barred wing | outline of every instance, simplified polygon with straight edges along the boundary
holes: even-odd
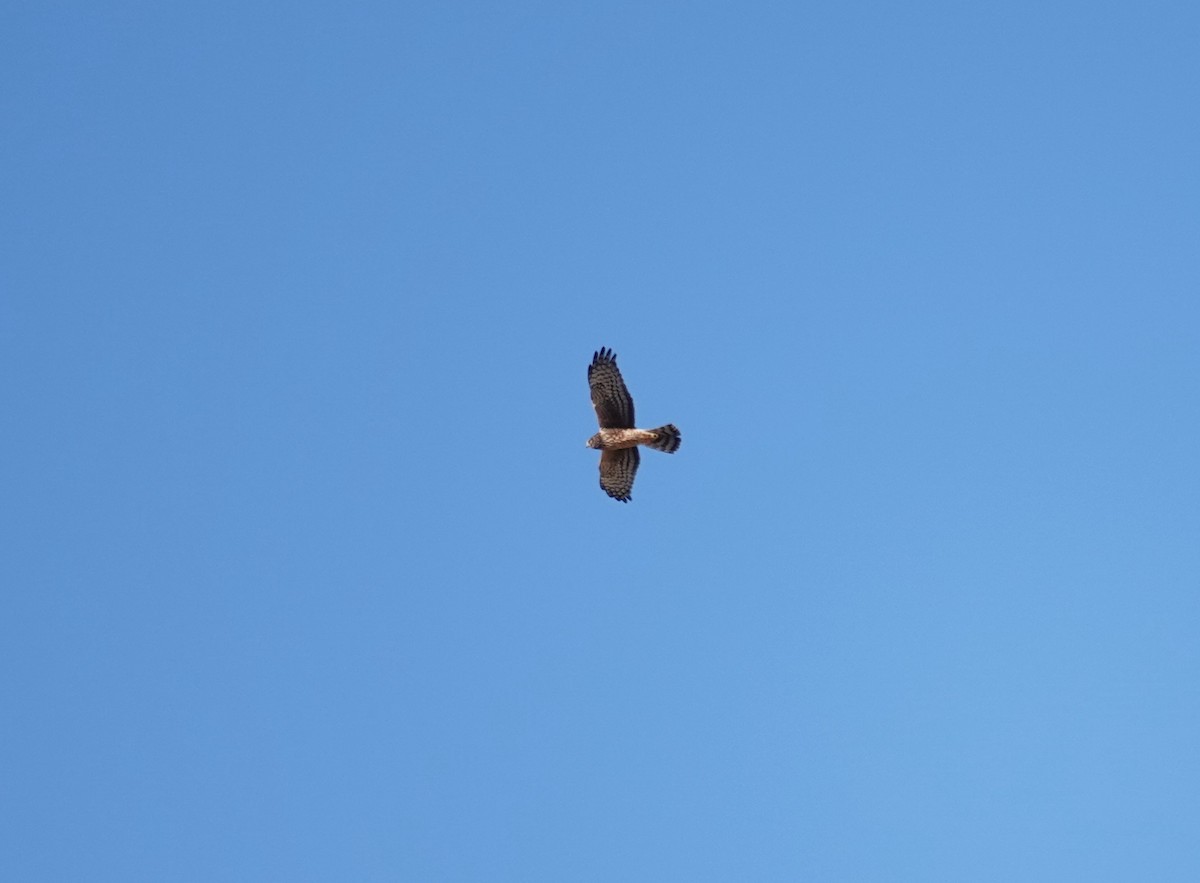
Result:
[[[588,369],[588,377],[592,401],[596,411],[600,428],[634,428],[634,405],[616,363],[616,357],[611,349],[603,348],[594,354],[593,360]]]
[[[630,502],[633,483],[640,461],[639,450],[635,447],[614,450],[608,449],[602,451],[600,462],[600,486],[610,497],[623,502]]]

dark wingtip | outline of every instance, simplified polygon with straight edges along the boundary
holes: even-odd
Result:
[[[601,347],[598,351],[594,352],[592,364],[595,365],[601,362],[608,361],[615,362],[616,356],[611,348]]]

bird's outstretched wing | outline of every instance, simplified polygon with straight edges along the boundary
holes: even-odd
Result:
[[[630,501],[632,487],[640,461],[640,456],[637,448],[602,450],[600,461],[600,486],[610,497],[623,502]]]
[[[588,377],[592,401],[596,411],[600,428],[634,428],[634,404],[616,363],[616,357],[611,349],[601,348],[594,356],[588,368]]]

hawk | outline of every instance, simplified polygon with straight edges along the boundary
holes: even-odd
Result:
[[[611,349],[601,348],[594,356],[588,368],[588,377],[592,400],[601,430],[587,440],[587,447],[601,450],[600,465],[600,486],[610,497],[623,502],[630,502],[632,486],[640,460],[638,445],[644,445],[668,453],[676,453],[681,443],[681,433],[672,423],[650,430],[635,428],[633,402],[616,363],[616,356]]]

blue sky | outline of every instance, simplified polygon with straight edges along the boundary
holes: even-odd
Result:
[[[1190,3],[300,4],[11,4],[0,17],[0,214],[1,598],[0,878],[16,880],[681,880],[1196,880],[1200,809],[1200,467],[1200,123],[1200,15]],[[685,439],[678,455],[647,453],[629,506],[599,491],[584,368],[599,346],[615,348],[644,423],[676,422]]]

